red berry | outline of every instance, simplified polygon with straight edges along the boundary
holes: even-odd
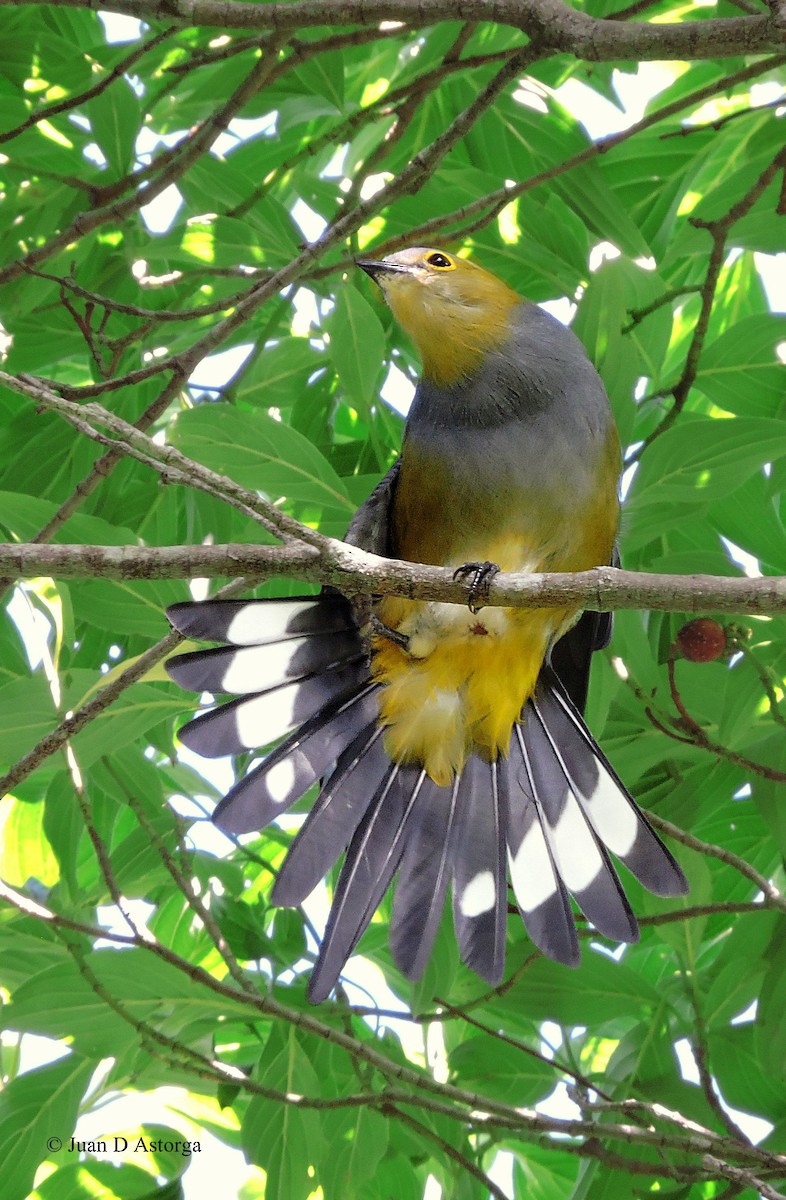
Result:
[[[676,638],[677,647],[685,659],[692,662],[701,663],[715,661],[727,651],[727,638],[725,628],[715,620],[707,617],[692,620],[681,627]]]

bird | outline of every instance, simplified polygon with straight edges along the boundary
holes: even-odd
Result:
[[[544,955],[569,967],[581,961],[572,899],[598,933],[619,942],[636,942],[639,930],[611,855],[657,896],[679,896],[689,889],[685,876],[611,766],[583,720],[592,652],[608,644],[612,618],[567,603],[558,608],[516,609],[486,604],[496,572],[578,571],[614,562],[619,513],[620,444],[604,385],[575,333],[471,258],[435,247],[409,247],[357,264],[380,288],[393,316],[414,344],[423,364],[396,462],[350,521],[345,542],[381,556],[446,567],[467,582],[467,603],[451,604],[386,595],[359,603],[326,586],[320,594],[290,598],[182,602],[166,610],[172,626],[189,639],[220,643],[169,659],[169,676],[186,689],[238,697],[190,720],[179,732],[181,742],[202,756],[230,755],[279,742],[219,801],[213,821],[233,835],[259,830],[288,810],[316,782],[320,789],[280,868],[271,898],[275,905],[298,906],[344,855],[307,995],[313,1004],[328,999],[395,875],[389,945],[394,963],[409,980],[423,976],[450,891],[460,959],[492,987],[504,978],[509,888],[531,940]]]

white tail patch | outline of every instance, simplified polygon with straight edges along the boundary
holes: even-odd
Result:
[[[238,650],[233,656],[221,680],[221,689],[229,693],[238,694],[257,692],[286,677],[289,668],[296,654],[304,643],[305,639],[300,638],[282,642],[272,646],[261,645]]]
[[[511,882],[518,905],[526,913],[531,913],[555,895],[558,890],[553,867],[544,836],[536,816],[515,853],[508,847],[508,859]]]
[[[560,875],[571,892],[583,892],[605,869],[605,865],[574,794],[567,789],[561,812],[555,824],[549,823],[552,847]]]
[[[308,635],[278,642],[271,645],[262,645],[236,650],[220,682],[220,689],[235,695],[262,691],[281,682],[289,677],[298,677],[317,669],[324,669],[344,655],[347,648],[344,640],[339,636],[333,641],[319,641]]]
[[[634,846],[638,835],[640,822],[636,813],[613,779],[605,770],[602,764],[598,762],[599,777],[598,782],[591,796],[584,798],[587,814],[599,838],[614,854],[623,859],[630,853]]]
[[[241,703],[235,710],[234,714],[238,739],[244,747],[252,749],[270,742],[294,726],[296,722],[295,706],[301,684],[294,683]]]
[[[296,779],[296,774],[294,765],[290,758],[285,758],[265,772],[265,782],[268,795],[276,803],[283,804],[291,798],[292,789]]]
[[[301,600],[280,604],[253,602],[237,610],[231,620],[224,636],[228,643],[243,646],[264,645],[276,641],[289,632],[291,623],[305,612],[317,606],[319,602],[315,600]]]
[[[461,914],[468,918],[475,918],[494,909],[496,901],[496,887],[493,872],[484,869],[475,875],[464,888],[459,899],[459,906]]]

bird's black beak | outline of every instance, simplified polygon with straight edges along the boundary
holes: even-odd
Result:
[[[355,264],[366,272],[376,283],[380,285],[384,276],[397,273],[406,272],[408,268],[403,264],[393,263],[380,260],[372,260],[358,259]]]

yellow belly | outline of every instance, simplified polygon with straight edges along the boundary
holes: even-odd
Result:
[[[488,760],[507,753],[513,724],[519,716],[524,702],[534,688],[551,635],[573,615],[563,611],[485,609],[475,616],[454,606],[450,606],[468,617],[466,632],[460,633],[450,621],[447,632],[437,638],[427,654],[417,658],[384,637],[374,638],[373,672],[386,685],[381,692],[380,717],[386,728],[386,749],[396,761],[421,764],[438,785],[449,784],[471,751],[478,751]],[[383,621],[396,614],[385,604],[379,616]]]

